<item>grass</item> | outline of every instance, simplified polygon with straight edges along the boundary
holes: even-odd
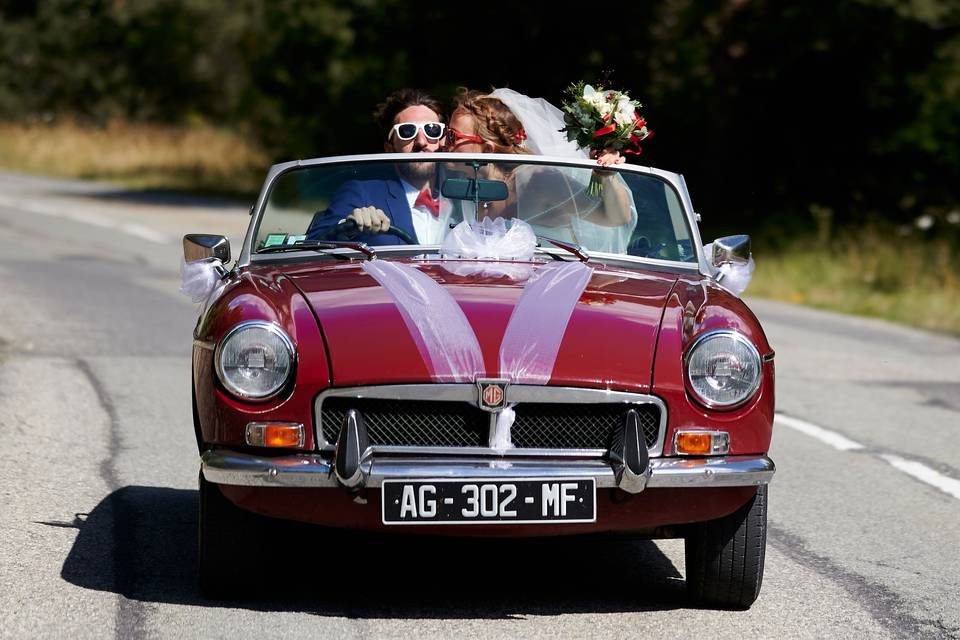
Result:
[[[869,227],[854,234],[844,234],[825,247],[812,243],[799,243],[775,254],[761,252],[756,256],[757,268],[747,293],[752,296],[770,298],[853,314],[881,318],[930,330],[960,335],[960,257],[948,238],[922,239],[914,232],[903,229],[888,232],[877,227]]]
[[[258,191],[271,161],[267,154],[239,134],[207,126],[171,126],[135,123],[117,120],[102,127],[85,126],[72,121],[59,121],[49,124],[0,123],[0,168],[17,171],[60,177],[112,181],[137,189],[156,189],[248,197]]]

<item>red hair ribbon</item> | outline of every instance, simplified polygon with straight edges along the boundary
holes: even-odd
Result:
[[[519,146],[521,144],[527,139],[527,135],[524,129],[521,127],[517,132],[514,137],[514,143]]]

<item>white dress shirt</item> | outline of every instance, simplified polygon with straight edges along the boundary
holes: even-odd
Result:
[[[419,244],[440,244],[444,237],[446,229],[446,219],[449,214],[444,216],[444,209],[441,204],[441,214],[436,218],[429,210],[413,207],[420,190],[401,179],[405,192],[410,210],[414,229]]]

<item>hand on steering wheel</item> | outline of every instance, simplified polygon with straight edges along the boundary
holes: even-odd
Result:
[[[356,235],[359,230],[359,226],[354,219],[349,217],[343,219],[319,237],[320,240],[329,240],[334,239],[341,234],[347,236]],[[381,232],[382,233],[395,236],[407,244],[417,244],[417,241],[406,232],[398,227],[392,226],[386,230]]]

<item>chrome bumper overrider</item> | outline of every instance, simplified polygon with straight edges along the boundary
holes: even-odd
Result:
[[[390,457],[365,459],[361,464],[365,487],[380,487],[384,480],[404,479],[467,478],[489,479],[595,478],[597,488],[617,488],[618,484],[615,469],[605,460],[557,460],[486,458],[410,458]],[[202,454],[202,471],[206,480],[220,484],[269,487],[337,487],[341,485],[333,471],[333,462],[315,454],[300,454],[266,458],[224,450],[211,450]],[[703,458],[650,458],[646,488],[716,487],[761,485],[770,482],[775,470],[774,462],[764,455],[749,455]]]

